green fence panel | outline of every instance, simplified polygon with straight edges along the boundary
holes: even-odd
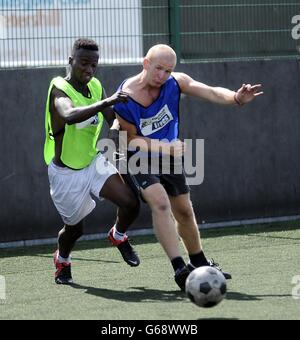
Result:
[[[300,1],[276,1],[272,0],[256,1],[225,1],[215,0],[203,1],[181,0],[181,31],[182,59],[189,59],[206,60],[215,59],[224,59],[233,58],[238,59],[246,57],[248,58],[292,56],[297,56],[300,42],[292,38],[292,28],[293,30],[292,18],[300,13]]]

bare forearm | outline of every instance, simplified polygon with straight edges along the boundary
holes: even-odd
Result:
[[[86,107],[78,107],[72,108],[66,112],[65,113],[65,120],[68,125],[72,125],[74,124],[83,122],[99,113],[100,112],[110,105],[108,101],[106,99],[102,101],[101,101]]]
[[[106,98],[91,105],[82,107],[75,107],[71,101],[68,97],[60,97],[55,99],[55,103],[57,111],[66,124],[70,125],[83,122],[94,116],[100,112],[102,112],[108,107],[120,102],[127,103],[128,99],[128,95],[124,92],[120,91],[108,98]],[[105,117],[109,122],[110,118],[112,123],[115,116],[113,112],[113,117]]]
[[[236,92],[230,90],[225,88],[219,87],[214,87],[212,89],[210,101],[211,101],[218,104],[225,105],[236,105],[236,102],[234,98]]]

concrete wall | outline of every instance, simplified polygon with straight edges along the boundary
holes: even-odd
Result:
[[[298,130],[300,123],[300,76],[299,63],[294,60],[288,61],[268,61],[179,65],[178,69],[186,72],[204,83],[236,89],[243,83],[263,83],[265,95],[244,108],[218,106],[185,97],[182,101],[182,138],[198,138],[205,139],[205,182],[200,186],[192,188],[192,197],[199,222],[203,221],[212,222],[242,219],[296,215],[300,214],[300,159],[299,155],[300,137]],[[35,69],[30,70],[0,71],[1,80],[0,85],[0,137],[0,242],[55,237],[62,223],[50,199],[46,167],[43,162],[44,120],[44,108],[48,85],[53,76],[66,74],[64,69]],[[98,204],[97,208],[87,220],[86,233],[95,233],[107,231],[114,222],[116,208],[107,202]],[[121,81],[140,70],[140,66],[100,67],[98,75],[110,95]],[[150,213],[145,205],[135,227],[146,227],[151,225]]]

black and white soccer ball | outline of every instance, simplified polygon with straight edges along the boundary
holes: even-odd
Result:
[[[186,293],[189,298],[195,305],[206,308],[210,308],[215,306],[219,304],[224,298],[226,296],[227,288],[226,280],[224,276],[220,271],[215,268],[207,266],[196,268],[188,277],[186,283]]]

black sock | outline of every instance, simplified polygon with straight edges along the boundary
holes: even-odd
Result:
[[[193,255],[189,255],[190,261],[192,265],[196,267],[207,266],[208,264],[207,258],[205,256],[203,251],[200,252],[200,253]]]
[[[173,267],[175,272],[179,269],[180,269],[186,266],[186,265],[182,257],[178,257],[171,260],[171,263]]]

